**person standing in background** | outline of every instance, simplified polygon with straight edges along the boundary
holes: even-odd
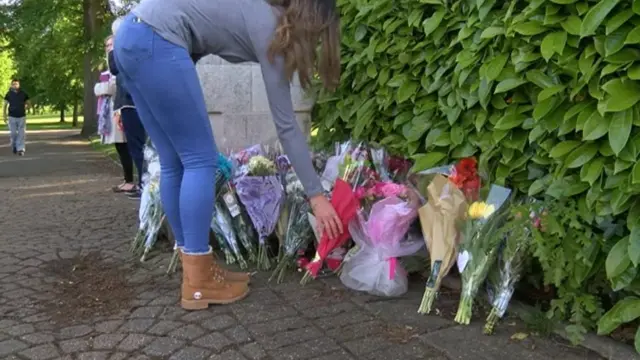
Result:
[[[113,97],[117,94],[115,80],[111,73],[107,70],[100,74],[100,81],[94,86],[94,92],[98,99],[98,132],[101,138],[102,144],[114,144],[123,170],[124,180],[121,184],[113,187],[112,190],[117,193],[128,193],[134,191],[136,187],[134,182],[133,163],[126,140],[120,114],[114,111]],[[113,46],[113,39],[110,35],[105,42],[105,54],[109,53]]]
[[[29,95],[20,89],[20,81],[17,79],[13,79],[11,83],[11,88],[4,97],[5,103],[3,114],[5,123],[9,124],[11,142],[13,153],[23,157],[25,151],[26,116],[26,110],[29,104]]]
[[[142,176],[144,173],[144,147],[147,135],[140,119],[134,103],[132,97],[123,85],[122,80],[118,78],[118,72],[113,55],[113,50],[107,53],[109,70],[112,75],[116,76],[116,92],[114,100],[114,112],[119,113],[122,123],[127,143],[128,150],[135,165],[138,175],[138,179],[137,186],[126,193],[130,199],[138,199],[141,197],[142,181]],[[118,18],[112,25],[112,33],[115,34],[122,19]]]

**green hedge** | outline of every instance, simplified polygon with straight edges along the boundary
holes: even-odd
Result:
[[[637,287],[640,258],[640,229],[635,230],[640,212],[640,166],[637,161],[640,153],[640,48],[640,0],[506,0],[340,0],[343,29],[343,85],[333,94],[320,93],[313,124],[318,128],[316,139],[328,144],[350,134],[355,138],[380,142],[390,149],[413,157],[419,170],[468,156],[479,156],[482,173],[493,182],[507,185],[526,195],[557,199],[553,204],[559,225],[556,232],[537,244],[536,255],[543,266],[545,281],[559,289],[550,314],[573,321],[577,333],[593,327],[610,305],[608,292],[631,293]],[[608,281],[591,288],[606,273]]]

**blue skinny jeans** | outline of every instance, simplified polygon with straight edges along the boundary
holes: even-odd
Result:
[[[158,152],[161,165],[161,177],[160,184],[161,198],[166,215],[175,235],[178,247],[184,247],[184,252],[190,254],[200,254],[209,252],[209,232],[214,209],[214,184],[217,165],[217,150],[196,68],[187,50],[163,39],[149,26],[132,14],[128,14],[120,27],[114,41],[115,60],[121,76],[135,103],[143,125]]]

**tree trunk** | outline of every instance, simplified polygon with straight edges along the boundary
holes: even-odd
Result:
[[[76,128],[78,125],[79,106],[79,102],[77,97],[76,99],[74,99],[73,111],[72,120],[72,127]]]
[[[64,123],[65,121],[65,106],[61,106],[60,111],[60,123]]]
[[[97,129],[96,99],[93,92],[93,86],[98,81],[99,73],[93,66],[94,51],[90,50],[84,54],[83,66],[84,92],[83,100],[84,104],[83,116],[84,114],[84,121],[81,133],[85,136],[89,136],[96,133]],[[105,9],[104,4],[105,0],[83,0],[84,40],[93,47],[95,41],[100,32]]]

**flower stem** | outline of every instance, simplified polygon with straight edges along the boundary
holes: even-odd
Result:
[[[271,263],[269,258],[266,244],[260,244],[258,251],[258,261],[257,265],[259,270],[261,270],[265,271],[270,269],[271,267]]]
[[[472,314],[473,298],[469,296],[462,295],[456,316],[454,321],[460,324],[467,325],[470,323],[471,318]]]
[[[431,288],[426,288],[422,299],[421,304],[418,310],[418,313],[423,314],[429,314],[431,311],[433,307],[434,302],[437,296],[437,292],[435,289]]]
[[[179,249],[175,249],[173,254],[172,255],[169,265],[167,269],[167,274],[173,273],[177,270],[177,266],[179,257]]]
[[[308,284],[313,278],[313,277],[309,271],[306,271],[305,274],[301,280],[300,284],[303,285],[303,286]]]
[[[498,310],[494,307],[493,307],[491,311],[486,320],[486,322],[483,331],[484,334],[489,335],[493,334],[495,330],[495,328],[500,318]]]

